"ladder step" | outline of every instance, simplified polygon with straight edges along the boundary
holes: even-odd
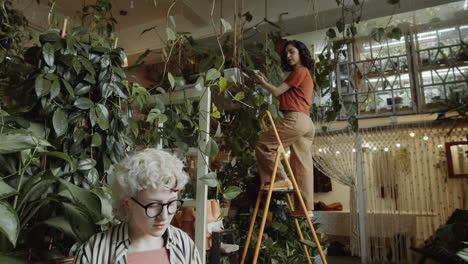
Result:
[[[273,189],[273,192],[288,193],[294,193],[294,189]],[[270,190],[266,189],[261,189],[260,191],[264,192],[268,192]]]
[[[307,240],[300,240],[299,242],[307,246],[312,247],[317,247],[317,246],[313,241]]]

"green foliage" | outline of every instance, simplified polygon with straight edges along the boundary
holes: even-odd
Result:
[[[98,1],[98,5],[85,7],[83,16],[93,16],[91,28],[80,27],[73,29],[62,39],[57,29],[50,29],[39,36],[39,46],[17,49],[0,49],[4,53],[9,54],[11,59],[0,61],[0,68],[5,70],[0,73],[0,86],[6,90],[10,98],[2,98],[0,114],[0,178],[0,201],[2,217],[0,224],[0,251],[4,260],[12,255],[25,258],[29,256],[36,260],[50,257],[47,248],[52,240],[59,254],[67,255],[70,249],[76,247],[94,233],[104,228],[113,221],[110,191],[105,185],[105,176],[110,165],[119,161],[133,145],[139,133],[137,126],[132,118],[130,105],[134,103],[140,106],[146,103],[148,92],[138,84],[129,85],[122,67],[125,55],[122,49],[111,47],[112,40],[98,33],[109,32],[113,23],[110,13],[110,1]]]

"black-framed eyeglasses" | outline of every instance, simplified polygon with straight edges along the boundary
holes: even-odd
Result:
[[[157,202],[151,203],[144,205],[134,198],[132,196],[131,199],[132,200],[140,206],[145,209],[145,212],[148,218],[154,218],[160,215],[164,207],[165,207],[166,205],[168,214],[174,214],[182,207],[183,201],[181,200],[173,200],[166,203],[161,203]]]

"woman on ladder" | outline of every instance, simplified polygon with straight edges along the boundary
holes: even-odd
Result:
[[[291,152],[290,160],[290,164],[294,174],[310,217],[313,217],[313,173],[312,144],[315,133],[315,127],[309,115],[309,111],[313,94],[313,81],[309,71],[314,64],[309,51],[305,45],[301,42],[296,40],[291,40],[286,42],[281,54],[282,69],[290,72],[289,76],[278,86],[271,84],[263,73],[256,73],[257,80],[274,96],[279,98],[280,104],[279,110],[283,113],[284,118],[276,127],[282,143],[285,148],[289,147]],[[256,145],[256,155],[259,168],[262,189],[268,189],[273,169],[278,143],[274,132],[271,128],[261,136]],[[293,189],[293,185],[287,177],[284,168],[280,165],[278,168],[275,183],[272,190],[284,190]],[[298,216],[303,214],[301,210],[295,210],[292,214]],[[296,201],[296,209],[298,204]]]

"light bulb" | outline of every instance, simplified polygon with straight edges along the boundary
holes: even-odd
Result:
[[[336,151],[337,156],[339,154],[341,153],[338,151]]]
[[[430,139],[429,138],[428,136],[424,136],[423,139],[424,140],[426,141]]]
[[[396,145],[397,148],[400,148],[401,146],[400,142],[399,144],[398,142]]]
[[[412,132],[408,134],[411,136],[412,137],[416,136],[415,135],[415,133]]]
[[[324,151],[320,148],[317,150],[320,152]]]
[[[440,144],[436,147],[441,148],[444,146],[441,144]]]
[[[389,148],[384,148],[384,151],[388,152],[389,150]]]
[[[356,152],[356,148],[355,150],[353,147],[352,152]]]

